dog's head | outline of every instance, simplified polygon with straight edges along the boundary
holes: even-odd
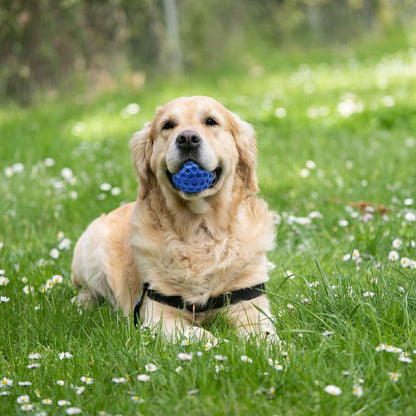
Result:
[[[164,195],[172,195],[185,200],[213,197],[226,188],[232,189],[237,177],[248,192],[258,192],[256,172],[256,139],[254,129],[213,99],[208,97],[195,96],[176,98],[157,110],[156,116],[143,130],[136,132],[130,143],[133,161],[140,183],[140,198],[145,199],[155,186],[160,186]],[[173,176],[179,172],[185,163],[190,161],[194,162],[205,171],[212,173],[210,186],[200,192],[188,193],[178,188],[173,180]]]

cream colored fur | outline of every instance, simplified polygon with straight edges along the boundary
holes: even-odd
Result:
[[[275,237],[273,217],[265,202],[255,195],[258,191],[256,173],[256,140],[253,128],[211,98],[195,96],[175,99],[159,109],[153,121],[131,139],[132,158],[140,183],[138,201],[126,205],[93,221],[76,244],[72,268],[72,280],[80,290],[77,302],[83,306],[105,297],[115,306],[122,308],[125,315],[131,314],[143,283],[148,281],[151,288],[163,294],[180,296],[188,303],[204,304],[208,299],[226,292],[248,287],[268,281],[266,252],[273,248]],[[174,143],[177,133],[190,128],[200,133],[203,143],[202,162],[212,167],[220,166],[223,170],[219,180],[214,187],[192,196],[173,188],[166,173],[167,168],[173,170],[177,159]],[[186,326],[194,326],[200,336],[212,337],[199,326],[221,310],[216,310],[196,315],[161,304],[146,298],[141,311],[141,319],[148,326],[160,325],[165,335],[170,338],[178,338]],[[267,298],[263,295],[253,300],[241,302],[228,308],[227,317],[242,335],[273,333]],[[205,124],[206,117],[213,117],[219,125],[209,126]],[[174,123],[174,129],[162,129],[163,125],[168,119]]]

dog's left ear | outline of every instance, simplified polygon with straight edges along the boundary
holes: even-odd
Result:
[[[247,189],[255,193],[259,191],[256,172],[257,149],[256,142],[256,136],[254,128],[250,124],[243,121],[236,116],[235,117],[237,122],[238,130],[235,134],[235,137],[237,148],[239,155],[239,160],[237,168],[237,172],[240,176],[245,184]]]
[[[151,126],[149,122],[142,130],[135,133],[130,141],[129,146],[132,152],[132,159],[139,181],[139,197],[144,200],[150,189],[150,181],[151,177],[150,160],[152,153],[153,145],[153,141],[151,137]]]

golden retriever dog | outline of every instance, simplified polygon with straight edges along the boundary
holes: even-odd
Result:
[[[215,339],[202,325],[221,311],[242,336],[269,334],[277,338],[271,320],[268,300],[264,293],[264,284],[268,279],[268,262],[265,253],[273,248],[275,239],[274,217],[264,201],[257,196],[258,189],[256,171],[256,136],[252,127],[212,98],[195,96],[177,98],[158,109],[155,118],[140,131],[135,133],[130,143],[133,163],[139,180],[139,190],[136,202],[127,204],[93,221],[78,241],[75,247],[72,268],[72,280],[79,290],[77,301],[79,305],[93,304],[101,298],[107,299],[127,316],[134,313],[138,321],[147,327],[157,327],[169,338],[176,340],[190,327],[199,338]],[[202,170],[210,174],[211,182],[209,186],[193,193],[178,187],[172,179],[190,160]]]

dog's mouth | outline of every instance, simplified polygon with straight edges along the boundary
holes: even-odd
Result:
[[[222,168],[218,167],[212,171],[205,171],[193,161],[187,161],[176,174],[171,173],[167,168],[166,173],[172,187],[176,190],[182,191],[188,194],[195,195],[205,190],[214,188],[218,182],[221,176]]]

